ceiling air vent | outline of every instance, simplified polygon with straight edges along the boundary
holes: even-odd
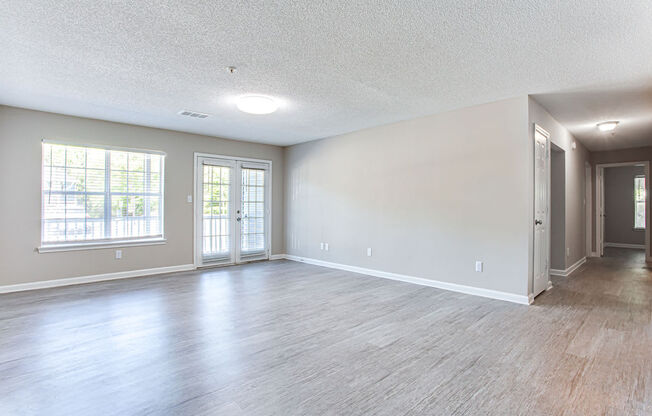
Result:
[[[203,119],[208,117],[210,115],[203,113],[187,110],[183,110],[177,113],[180,114],[178,115],[185,116],[195,118]]]

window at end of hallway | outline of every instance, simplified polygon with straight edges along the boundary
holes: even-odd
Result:
[[[634,179],[634,229],[645,229],[646,225],[645,210],[646,193],[646,189],[645,176],[636,176]]]

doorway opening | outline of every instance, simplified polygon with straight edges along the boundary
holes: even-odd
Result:
[[[649,182],[649,162],[645,161],[596,165],[596,251],[597,256],[603,257],[626,258],[630,261],[650,262],[650,251],[648,221],[650,211],[648,194]]]
[[[271,240],[271,182],[272,166],[271,161],[263,160],[236,158],[225,156],[196,153],[195,158],[194,229],[194,258],[196,267],[236,264],[257,260],[269,259]]]

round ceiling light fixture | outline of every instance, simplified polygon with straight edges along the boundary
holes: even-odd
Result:
[[[249,94],[238,97],[236,104],[238,109],[243,112],[250,114],[261,115],[270,114],[278,110],[279,106],[278,102],[269,96]]]
[[[597,124],[598,129],[603,132],[613,131],[618,126],[619,122],[620,121],[605,121],[607,122],[602,122]]]

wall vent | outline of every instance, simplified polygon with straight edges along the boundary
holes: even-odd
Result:
[[[203,119],[208,117],[210,115],[203,113],[187,110],[183,110],[177,113],[179,114],[179,115],[188,117],[197,118]]]

